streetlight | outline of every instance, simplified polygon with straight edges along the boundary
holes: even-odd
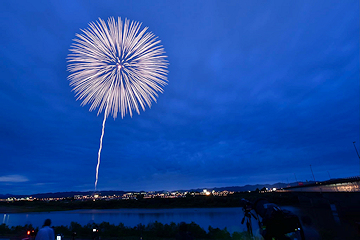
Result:
[[[315,182],[316,184],[316,182],[313,172],[311,165],[310,164],[310,168]]]
[[[360,161],[360,157],[357,149],[355,144],[355,140],[353,143],[353,144],[356,151],[357,155],[359,158]]]

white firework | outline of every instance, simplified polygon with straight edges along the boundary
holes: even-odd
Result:
[[[157,92],[162,92],[162,88],[167,82],[167,68],[168,62],[166,59],[165,52],[158,39],[153,33],[147,31],[147,26],[141,30],[141,23],[125,19],[124,23],[119,17],[116,21],[112,16],[107,22],[99,18],[99,21],[90,23],[88,29],[82,30],[82,34],[76,34],[76,38],[70,49],[70,53],[68,56],[68,71],[71,72],[68,78],[78,100],[82,100],[82,106],[90,103],[90,111],[98,108],[98,116],[105,108],[98,157],[98,162],[96,172],[95,191],[97,186],[98,176],[98,172],[105,122],[110,113],[115,119],[120,111],[122,119],[128,112],[131,117],[134,109],[140,115],[140,108],[145,110],[146,105],[151,107],[152,100],[156,102]]]

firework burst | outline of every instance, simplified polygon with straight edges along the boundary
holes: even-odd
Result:
[[[98,108],[98,116],[104,109],[104,117],[98,155],[98,163],[96,169],[95,189],[96,189],[98,178],[98,172],[106,119],[111,114],[115,120],[120,111],[122,119],[128,112],[131,117],[134,110],[140,115],[140,109],[145,110],[146,105],[151,107],[152,101],[156,102],[157,93],[162,92],[162,88],[167,82],[167,68],[168,62],[166,59],[165,52],[158,39],[153,33],[147,31],[147,26],[141,30],[141,23],[133,21],[117,19],[109,18],[107,22],[99,18],[99,21],[90,23],[88,29],[82,30],[82,34],[77,34],[71,47],[68,57],[68,71],[71,73],[68,78],[78,100],[82,100],[82,106],[90,103],[90,111]]]

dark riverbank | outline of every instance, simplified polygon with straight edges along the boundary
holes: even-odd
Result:
[[[134,227],[128,227],[121,223],[117,225],[111,224],[107,222],[103,222],[99,224],[92,223],[83,226],[75,222],[71,222],[70,226],[54,226],[53,228],[56,236],[58,234],[62,236],[62,239],[72,239],[73,237],[77,239],[132,239],[163,239],[174,239],[182,235],[186,235],[191,236],[196,239],[251,239],[249,235],[245,232],[235,232],[230,234],[226,228],[222,229],[214,228],[210,226],[205,230],[195,223],[177,223],[163,224],[159,222],[150,223],[146,225],[140,224]],[[40,228],[34,228],[30,225],[11,227],[1,223],[0,228],[0,236],[15,240],[28,238],[29,240],[33,240]],[[30,235],[26,234],[30,230]]]
[[[93,209],[89,212],[94,215],[97,211],[104,212],[100,209],[108,209],[104,211],[112,211],[112,209],[123,209],[121,211],[137,211],[136,208],[140,211],[167,211],[167,209],[175,210],[182,213],[192,208],[199,208],[203,211],[210,212],[214,209],[226,207],[222,212],[239,210],[237,220],[232,221],[240,225],[240,221],[243,215],[240,206],[240,199],[245,198],[251,201],[261,198],[266,198],[270,201],[294,213],[300,218],[306,234],[313,234],[309,239],[317,239],[314,235],[320,236],[320,239],[360,239],[357,222],[360,222],[360,215],[353,209],[343,208],[344,205],[348,206],[356,196],[356,194],[335,194],[339,199],[329,198],[323,194],[311,194],[309,193],[298,196],[288,193],[267,193],[263,194],[251,193],[238,193],[227,197],[205,196],[199,196],[187,198],[170,199],[149,199],[127,200],[115,200],[107,201],[103,200],[89,201],[77,201],[70,198],[63,201],[44,202],[40,201],[28,202],[14,202],[10,203],[0,202],[7,213],[26,212],[22,218],[30,212],[39,212],[42,221],[45,216],[51,215],[51,218],[57,219],[50,214],[61,214],[61,211],[79,209],[79,211],[88,211],[84,209]],[[198,219],[193,217],[182,221],[189,222],[194,221],[205,229],[210,225],[222,228],[225,226],[217,226],[212,223],[206,224],[205,228]],[[152,221],[158,221],[169,224],[171,222],[157,217]],[[100,221],[111,221],[113,215],[109,215]],[[134,226],[142,221],[142,219],[138,219],[131,224]],[[348,198],[339,205],[335,203]],[[127,223],[129,225],[129,216],[125,216]],[[40,222],[35,226],[41,226],[42,222]],[[66,216],[66,219],[72,219],[72,217]],[[13,219],[11,214],[4,214],[9,216]],[[69,224],[70,220],[68,222],[59,224]],[[73,221],[81,222],[78,219]],[[148,225],[148,222],[141,222]],[[174,216],[173,211],[170,216]],[[227,220],[227,217],[221,219]],[[35,224],[34,220],[30,222]],[[85,221],[80,224],[86,224]]]

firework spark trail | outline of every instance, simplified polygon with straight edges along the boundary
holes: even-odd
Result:
[[[101,154],[103,140],[105,128],[105,124],[107,117],[107,115],[109,104],[107,104],[105,109],[103,122],[102,125],[102,131],[100,139],[100,143],[98,153],[98,159],[96,169],[95,186],[95,191],[96,191],[98,179],[99,168],[100,164]],[[107,103],[109,103],[109,100],[111,96],[111,90],[107,98]],[[113,82],[110,87],[110,90],[114,89],[113,88]]]
[[[100,159],[101,155],[102,145],[104,133],[106,118],[106,114],[108,109],[108,105],[105,110],[104,119],[103,118],[102,129],[102,133],[100,139],[100,144],[98,152],[98,160],[96,168],[96,174],[95,187],[95,191],[96,191],[98,179],[98,175],[100,163]]]
[[[81,106],[90,103],[90,111],[98,108],[98,116],[105,109],[96,171],[95,191],[97,186],[101,152],[106,118],[111,114],[115,120],[119,111],[122,118],[128,113],[131,117],[134,109],[140,115],[140,109],[145,110],[146,105],[151,107],[152,100],[156,102],[157,92],[163,92],[162,87],[167,84],[167,68],[168,62],[166,59],[165,52],[158,39],[153,33],[147,31],[147,27],[141,30],[141,23],[127,20],[109,18],[107,23],[99,18],[98,22],[89,23],[89,28],[82,30],[82,34],[76,34],[76,38],[70,49],[70,53],[68,56],[68,71],[71,72],[68,78],[78,100],[82,100]]]

